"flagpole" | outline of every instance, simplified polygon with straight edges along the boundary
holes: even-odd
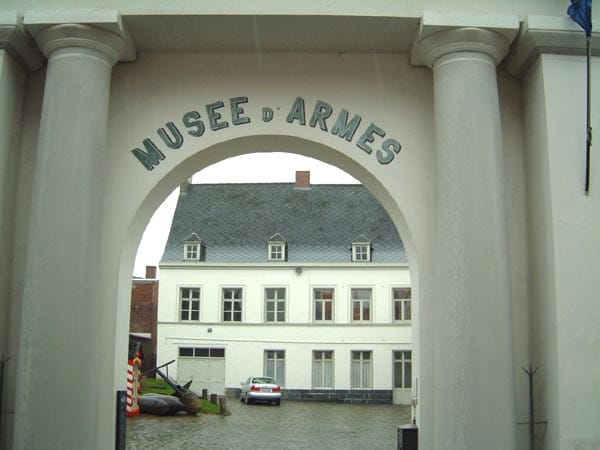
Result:
[[[586,142],[586,164],[585,187],[585,194],[589,196],[590,174],[590,153],[592,141],[591,112],[591,35],[587,35],[586,38],[587,62],[587,108],[586,127],[587,131]]]

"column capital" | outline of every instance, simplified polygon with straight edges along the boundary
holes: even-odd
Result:
[[[23,16],[16,12],[6,12],[0,12],[0,49],[4,50],[17,60],[26,70],[35,71],[44,65],[44,57],[39,51],[35,43],[23,28]]]
[[[519,29],[519,22],[517,18],[512,16],[463,16],[448,14],[438,14],[426,13],[422,17],[420,27],[411,54],[411,61],[413,65],[423,65],[431,67],[439,57],[449,53],[460,52],[476,52],[488,55],[498,64],[507,54],[511,43]]]
[[[51,53],[62,48],[74,47],[85,48],[97,51],[106,56],[111,66],[119,61],[131,61],[135,59],[135,47],[118,11],[111,10],[107,11],[62,11],[58,13],[41,11],[36,11],[25,14],[24,23],[27,30],[34,38],[40,50],[46,57],[50,57]]]

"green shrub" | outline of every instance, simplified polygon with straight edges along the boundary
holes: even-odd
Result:
[[[214,404],[207,400],[201,399],[200,399],[202,406],[202,413],[213,414],[220,414],[220,407],[218,404]]]
[[[144,378],[142,385],[142,388],[140,392],[141,395],[152,393],[170,395],[172,395],[176,392],[161,378]]]

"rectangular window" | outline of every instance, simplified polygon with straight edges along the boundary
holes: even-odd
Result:
[[[368,288],[351,289],[352,307],[352,321],[370,321],[370,313],[372,297],[372,289]]]
[[[242,292],[243,292],[242,288],[223,288],[222,292],[223,308],[223,322],[242,322]]]
[[[354,244],[353,247],[353,261],[370,261],[370,245],[368,244]]]
[[[265,374],[271,377],[281,386],[285,386],[285,351],[281,350],[266,350],[265,353]]]
[[[399,321],[411,321],[411,288],[409,287],[407,288],[393,288],[394,316],[394,320]]]
[[[208,358],[225,358],[225,348],[217,348],[195,347],[179,347],[179,356],[182,357]]]
[[[180,288],[180,321],[200,321],[200,288]]]
[[[265,302],[266,322],[285,322],[286,318],[286,288],[265,288]]]
[[[334,288],[319,288],[313,290],[314,302],[314,321],[333,321]]]
[[[286,260],[285,259],[285,244],[281,243],[271,243],[273,244],[269,244],[269,260],[282,261]]]
[[[184,259],[191,260],[199,260],[200,252],[200,244],[198,243],[186,243],[184,247]]]
[[[412,387],[412,351],[393,351],[394,359],[394,388],[399,388],[408,389]]]
[[[334,388],[333,379],[333,351],[313,351],[313,361],[312,382],[313,388]]]
[[[223,348],[211,348],[210,351],[210,357],[217,358],[224,358],[225,356],[225,349]]]
[[[194,355],[194,348],[192,347],[180,347],[179,350],[179,356],[184,357],[193,357]]]
[[[371,351],[352,351],[351,374],[351,387],[354,389],[366,389],[372,387],[371,376]]]

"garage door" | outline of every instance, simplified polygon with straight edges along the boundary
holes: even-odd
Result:
[[[178,382],[182,385],[192,380],[191,389],[200,394],[203,389],[208,389],[208,394],[217,394],[224,395],[225,391],[225,348],[193,347],[179,347],[179,354],[177,371],[178,375]]]

